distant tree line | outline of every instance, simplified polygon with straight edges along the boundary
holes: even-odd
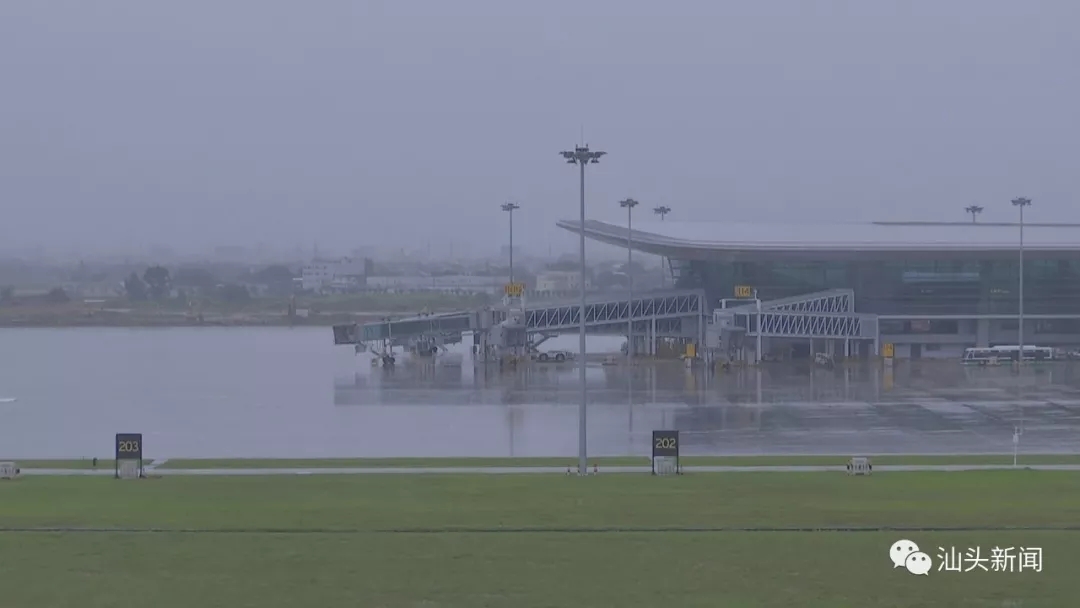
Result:
[[[151,301],[163,301],[173,298],[188,300],[193,297],[209,297],[232,303],[244,303],[253,298],[247,284],[265,284],[270,295],[285,296],[292,293],[294,275],[290,269],[281,265],[272,265],[253,273],[239,281],[222,281],[207,269],[195,267],[178,268],[174,274],[162,265],[154,265],[146,268],[141,276],[134,271],[124,280],[123,287],[127,299],[132,302]]]
[[[0,305],[16,305],[20,303],[30,304],[34,303],[57,304],[63,304],[69,302],[71,299],[64,289],[59,287],[54,288],[43,294],[28,296],[16,297],[14,286],[0,286]]]

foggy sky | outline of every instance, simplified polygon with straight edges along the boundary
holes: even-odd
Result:
[[[0,247],[112,250],[160,243],[189,251],[233,242],[349,248],[358,245],[423,247],[445,252],[451,242],[496,250],[506,235],[505,200],[517,200],[515,241],[528,249],[571,248],[576,237],[553,226],[556,220],[577,218],[577,174],[556,154],[584,138],[610,155],[589,171],[589,217],[623,222],[617,201],[630,195],[642,202],[639,212],[664,203],[678,220],[966,219],[964,205],[984,205],[983,220],[1012,220],[1011,197],[1032,197],[1031,221],[1078,221],[1080,42],[1074,31],[1080,12],[1076,1],[962,0],[910,2],[557,0],[530,4],[500,0],[349,2],[337,0],[0,1]]]

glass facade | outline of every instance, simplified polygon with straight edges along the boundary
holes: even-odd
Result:
[[[817,261],[803,257],[789,261],[673,261],[679,288],[704,288],[713,306],[722,298],[735,298],[735,286],[746,286],[757,290],[762,300],[769,300],[840,288],[854,289],[857,311],[882,315],[954,315],[1017,314],[1019,306],[1019,260],[904,260],[900,255],[883,260]],[[1067,259],[1030,259],[1024,263],[1024,314],[1080,315],[1080,255]],[[952,327],[919,328],[910,331],[936,333],[956,333]],[[946,325],[950,321],[927,321]],[[1053,321],[1068,324],[1068,320]]]

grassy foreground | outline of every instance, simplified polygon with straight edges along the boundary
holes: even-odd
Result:
[[[894,473],[854,479],[840,474],[690,475],[672,479],[632,475],[590,476],[413,476],[172,477],[126,482],[103,478],[31,477],[0,484],[0,581],[6,606],[116,606],[129,597],[157,607],[318,606],[428,607],[655,606],[880,607],[891,606],[1072,606],[1080,590],[1072,565],[1080,549],[1080,532],[974,529],[1025,526],[1070,526],[1080,521],[1080,475],[1022,470],[963,473]],[[922,578],[891,567],[888,547],[899,538],[911,539],[936,559],[937,547],[980,548],[985,556],[993,546],[1043,548],[1043,572],[933,572]],[[717,531],[717,527],[783,527],[866,526],[967,527],[969,531]],[[96,528],[100,531],[48,531],[44,528]]]

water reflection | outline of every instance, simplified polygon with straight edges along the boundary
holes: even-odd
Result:
[[[948,363],[898,364],[890,370],[876,364],[854,365],[833,370],[793,365],[767,365],[759,369],[745,368],[712,374],[702,369],[688,369],[675,361],[633,365],[590,365],[586,374],[590,403],[642,403],[698,405],[755,404],[875,403],[929,397],[976,400],[1013,400],[1027,392],[1071,398],[1076,395],[1080,377],[1075,366],[1065,364],[1017,370],[1006,368],[972,368]],[[437,404],[432,400],[437,394],[439,406],[468,403],[526,404],[577,403],[581,395],[577,368],[573,364],[532,366],[505,370],[481,366],[442,366],[430,362],[360,370],[349,376],[338,376],[334,382],[334,405]]]
[[[1009,452],[1014,427],[1024,427],[1027,451],[1075,451],[1080,445],[1080,378],[1072,365],[1059,365],[1015,371],[1008,368],[966,368],[952,362],[898,363],[890,370],[877,363],[827,370],[808,366],[776,365],[713,374],[676,363],[600,366],[588,368],[591,443],[602,453],[636,453],[647,449],[647,434],[658,428],[682,430],[689,453]],[[508,453],[518,453],[517,438],[543,426],[537,419],[559,420],[563,435],[572,434],[580,386],[574,365],[531,367],[500,372],[494,369],[412,365],[390,370],[374,369],[336,380],[334,393],[336,406],[410,406],[433,407],[476,404],[507,405]]]
[[[443,366],[403,360],[393,369],[371,368],[365,358],[330,346],[325,329],[207,328],[196,330],[0,330],[0,393],[19,400],[1,405],[0,458],[108,457],[115,432],[143,432],[148,457],[250,457],[573,456],[577,450],[579,379],[574,365],[537,365],[506,372],[471,365]],[[1080,366],[1060,364],[1013,373],[1009,368],[964,368],[953,360],[884,368],[879,364],[827,370],[785,365],[709,374],[677,364],[589,366],[589,450],[594,455],[646,454],[652,429],[681,430],[688,453],[1011,452],[1013,426],[1024,426],[1021,451],[1076,451],[1080,443]],[[573,340],[551,348],[574,348]]]

